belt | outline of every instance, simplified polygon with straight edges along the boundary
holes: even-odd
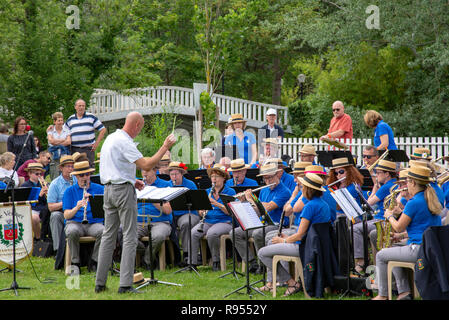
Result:
[[[133,185],[129,182],[117,183],[113,183],[110,182],[103,184],[108,186],[111,185],[123,185],[128,184]]]

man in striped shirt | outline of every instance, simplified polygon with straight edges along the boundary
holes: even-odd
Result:
[[[80,153],[86,153],[91,167],[94,165],[95,155],[95,151],[106,133],[106,129],[99,119],[94,115],[92,113],[86,112],[86,104],[84,100],[78,99],[75,103],[75,107],[76,113],[69,117],[66,122],[67,127],[70,129],[71,137],[71,153],[79,152]],[[100,131],[96,141],[95,137],[95,130]]]

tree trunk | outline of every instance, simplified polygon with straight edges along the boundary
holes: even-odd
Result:
[[[280,105],[281,103],[281,85],[282,77],[281,66],[281,62],[280,57],[274,57],[273,60],[273,74],[272,95],[272,104],[276,105]]]

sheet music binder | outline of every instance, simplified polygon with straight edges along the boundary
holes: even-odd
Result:
[[[140,200],[144,199],[149,202],[157,203],[166,201],[170,201],[190,190],[190,189],[183,187],[175,187],[177,188],[170,187],[160,188],[153,186],[147,186],[142,190],[136,190],[137,199]]]
[[[234,201],[227,204],[231,210],[232,210],[240,225],[244,231],[264,227],[258,216],[256,212],[249,202]]]
[[[345,188],[334,191],[332,191],[331,194],[343,211],[349,220],[361,222],[359,217],[363,215],[363,211],[355,200],[346,188]]]
[[[14,190],[15,194],[14,195],[14,199],[16,202],[21,201],[25,201],[30,200],[29,197],[32,189],[33,188],[30,187],[26,188],[15,188]],[[0,195],[0,203],[12,202],[11,201],[10,199],[12,195],[12,190],[8,189],[5,194],[4,190],[1,190]]]

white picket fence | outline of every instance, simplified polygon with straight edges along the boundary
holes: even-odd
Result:
[[[435,159],[444,155],[449,155],[449,137],[395,137],[395,142],[398,148],[405,151],[408,156],[413,153],[413,149],[416,147],[426,147],[430,149],[432,157]],[[304,145],[313,145],[317,150],[341,150],[321,141],[317,138],[285,138],[281,140],[280,145],[281,155],[288,154],[297,161],[299,160],[298,152],[302,147]],[[362,155],[365,147],[373,144],[372,139],[345,139],[344,143],[351,147],[351,153],[357,157],[357,164],[362,164],[363,160]]]

